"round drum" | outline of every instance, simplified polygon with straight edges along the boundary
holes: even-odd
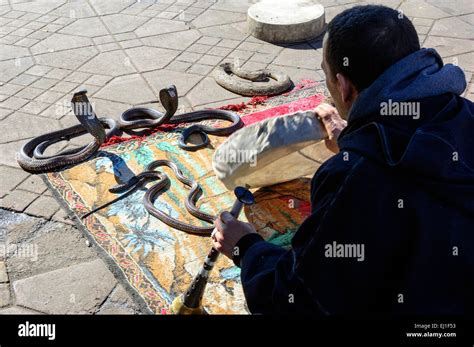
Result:
[[[333,154],[326,149],[323,140],[328,137],[324,127],[313,111],[304,111],[289,115],[271,118],[252,124],[237,131],[218,147],[213,157],[213,168],[216,175],[228,189],[233,189],[237,186],[246,186],[250,188],[262,187],[289,181],[301,177],[314,174],[319,165]]]

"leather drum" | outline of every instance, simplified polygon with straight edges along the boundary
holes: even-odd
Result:
[[[229,190],[239,186],[254,188],[262,187],[289,181],[304,176],[313,175],[322,162],[329,158],[333,154],[326,149],[323,139],[328,138],[324,126],[312,110],[282,116],[270,118],[247,126],[236,131],[224,142],[218,147],[213,157],[213,168],[216,175]]]

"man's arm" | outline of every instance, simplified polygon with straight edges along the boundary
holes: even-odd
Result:
[[[219,235],[214,243],[215,247],[234,261],[237,266],[241,267],[241,279],[249,310],[253,313],[265,313],[292,312],[316,314],[320,312],[298,276],[294,272],[296,254],[294,250],[288,250],[265,241],[255,230],[251,224],[238,221],[227,212],[223,212],[215,223]],[[227,245],[231,242],[226,239],[228,234],[230,240],[239,239],[231,250]],[[248,233],[243,236],[239,236],[247,229]]]
[[[252,313],[297,313],[320,314],[326,313],[319,304],[317,295],[312,292],[308,282],[312,282],[319,269],[317,257],[303,255],[320,255],[321,251],[317,249],[313,240],[317,234],[331,232],[326,225],[323,230],[318,231],[324,220],[337,194],[337,187],[341,186],[346,170],[339,170],[334,174],[328,174],[334,170],[332,161],[326,163],[323,170],[319,170],[313,179],[312,192],[312,213],[298,229],[292,240],[292,249],[288,250],[265,241],[256,232],[252,225],[237,220],[227,212],[222,213],[216,221],[216,232],[213,239],[213,246],[222,253],[233,260],[241,269],[241,279],[248,307]],[[302,272],[297,269],[302,265],[306,269]]]
[[[252,313],[292,312],[305,313],[323,313],[318,304],[294,270],[298,249],[293,249],[288,251],[283,248],[264,241],[262,237],[258,235],[251,224],[238,221],[229,213],[223,212],[215,222],[216,230],[213,236],[213,246],[222,253],[233,260],[236,264],[242,268],[241,278],[248,306]],[[301,233],[313,233],[318,220],[323,216],[322,212],[327,206],[331,198],[334,186],[333,180],[338,177],[327,180],[327,171],[317,177],[318,187],[312,190],[312,203],[318,201],[317,206],[313,206],[313,213],[317,212],[316,218],[313,216],[307,219],[300,228],[307,229]],[[330,143],[335,143],[340,132],[345,124],[330,105],[316,108],[315,113],[321,118],[326,127],[331,138]],[[299,247],[299,251],[303,251],[304,247]],[[333,124],[339,124],[335,129]]]
[[[230,258],[232,258],[235,246],[240,239],[247,234],[256,233],[252,225],[248,223],[242,223],[238,221],[228,213],[223,213],[216,221],[216,226],[217,232],[213,234],[212,238],[214,242],[214,247]],[[340,152],[336,141],[342,131],[347,124],[347,122],[340,117],[337,111],[333,106],[326,104],[320,104],[314,111],[316,115],[321,121],[325,127],[329,137],[326,141],[327,148],[335,153]],[[220,230],[224,230],[224,224],[226,228],[232,230],[232,232],[227,234],[225,238]],[[257,240],[254,236],[253,240]]]
[[[326,314],[328,310],[326,306],[330,293],[348,289],[344,286],[332,287],[332,275],[347,274],[352,262],[339,261],[325,258],[325,245],[337,240],[351,239],[353,232],[354,213],[344,210],[348,206],[347,193],[341,200],[341,194],[354,167],[352,160],[348,162],[342,160],[342,154],[339,154],[322,165],[313,179],[311,192],[312,202],[312,213],[300,226],[293,237],[291,250],[286,250],[263,240],[249,223],[240,222],[225,212],[216,221],[216,234],[213,244],[216,249],[235,261],[241,268],[241,280],[248,307],[252,313],[290,313],[319,315]],[[351,158],[358,163],[360,159],[354,154]],[[359,235],[362,231],[354,234]]]

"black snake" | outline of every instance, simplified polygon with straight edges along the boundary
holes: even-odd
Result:
[[[17,161],[24,170],[33,173],[41,173],[61,169],[69,165],[77,164],[86,160],[99,150],[100,146],[111,136],[119,134],[123,130],[127,130],[147,128],[154,128],[166,124],[175,124],[214,119],[231,121],[232,125],[221,128],[216,128],[200,124],[196,124],[184,129],[181,134],[178,145],[182,148],[188,150],[195,150],[207,146],[209,142],[207,134],[222,136],[228,135],[240,128],[243,124],[239,116],[231,111],[223,110],[202,110],[175,115],[178,105],[178,94],[174,85],[159,91],[160,100],[166,112],[162,113],[150,108],[131,108],[123,113],[118,122],[109,118],[98,118],[93,110],[84,90],[75,93],[72,99],[72,108],[80,124],[64,129],[38,136],[26,143],[17,154]],[[45,150],[50,146],[56,143],[86,134],[90,134],[94,137],[94,141],[82,147],[62,151],[53,155],[44,155]],[[199,133],[203,141],[196,145],[190,145],[186,143],[192,133]]]
[[[154,206],[154,201],[157,197],[170,183],[169,177],[165,174],[159,171],[154,170],[161,166],[166,166],[172,169],[178,180],[190,189],[185,201],[185,208],[190,214],[199,219],[212,224],[216,217],[208,214],[200,210],[195,206],[202,193],[202,189],[198,183],[184,176],[182,172],[176,164],[168,160],[156,160],[147,165],[143,172],[133,177],[126,182],[112,187],[108,190],[113,193],[125,192],[122,195],[96,208],[81,217],[84,218],[104,208],[129,195],[145,184],[148,180],[157,180],[159,181],[149,188],[145,194],[143,199],[145,207],[149,213],[171,227],[188,233],[200,235],[210,235],[213,229],[213,226],[205,227],[196,226],[184,223],[174,218],[163,212]]]
[[[289,76],[283,73],[266,69],[254,71],[249,71],[242,68],[235,64],[225,63],[217,67],[214,73],[214,77],[217,83],[226,89],[238,94],[246,96],[267,96],[280,94],[291,88],[293,84]]]

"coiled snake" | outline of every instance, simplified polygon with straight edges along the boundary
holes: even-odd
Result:
[[[214,119],[231,121],[232,125],[221,128],[215,128],[201,124],[195,124],[183,130],[180,137],[178,145],[182,148],[188,150],[195,150],[207,146],[209,142],[207,134],[222,136],[228,135],[240,128],[243,124],[239,116],[231,111],[223,110],[203,110],[174,115],[178,107],[178,94],[175,86],[171,86],[159,91],[160,100],[166,112],[162,113],[150,108],[131,108],[123,113],[118,122],[109,118],[98,118],[93,110],[84,90],[75,93],[72,99],[72,108],[80,124],[64,129],[38,136],[26,143],[17,154],[17,161],[24,170],[33,173],[41,173],[61,169],[69,165],[76,164],[86,160],[99,150],[100,146],[111,136],[119,134],[124,130],[147,128],[155,128],[164,124],[175,124]],[[45,150],[50,146],[56,143],[86,134],[90,134],[94,137],[94,141],[82,147],[62,151],[54,155],[44,155]],[[199,133],[203,141],[196,145],[190,145],[186,143],[192,133]]]
[[[286,91],[291,88],[293,84],[289,76],[283,73],[266,69],[254,71],[249,71],[231,63],[224,63],[217,67],[214,73],[214,77],[217,83],[226,89],[238,94],[246,96],[260,96],[265,95],[267,96],[279,94]]]
[[[180,182],[187,186],[190,190],[185,200],[185,208],[190,214],[199,219],[212,224],[216,217],[208,214],[200,210],[195,206],[202,193],[202,189],[198,183],[187,178],[184,175],[177,165],[171,161],[167,160],[156,160],[147,165],[143,172],[133,177],[126,182],[112,187],[108,190],[113,193],[125,192],[122,195],[96,208],[81,217],[84,218],[97,211],[104,208],[129,195],[144,185],[144,183],[150,180],[158,180],[158,182],[151,186],[145,194],[143,199],[144,205],[149,213],[171,227],[188,233],[200,235],[210,235],[213,229],[213,226],[205,227],[196,226],[184,223],[174,218],[163,212],[154,206],[154,201],[157,197],[170,183],[169,177],[165,174],[159,171],[155,171],[156,168],[164,166],[171,168],[173,172]]]

